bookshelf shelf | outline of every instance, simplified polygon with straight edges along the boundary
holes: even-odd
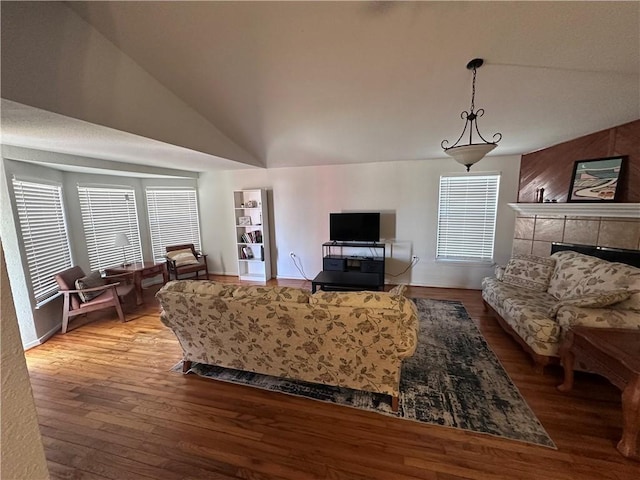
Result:
[[[234,213],[238,274],[241,280],[259,281],[265,282],[271,278],[271,269],[267,194],[265,189],[234,190]]]

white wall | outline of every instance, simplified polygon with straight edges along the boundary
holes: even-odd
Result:
[[[387,244],[387,284],[404,282],[416,285],[480,289],[481,278],[494,272],[491,266],[435,262],[435,253],[439,179],[441,174],[454,172],[464,174],[464,168],[450,159],[386,162],[350,165],[286,168],[202,173],[198,181],[202,218],[203,250],[210,255],[210,272],[235,275],[237,271],[232,194],[233,190],[262,187],[270,189],[270,201],[272,268],[278,278],[302,278],[289,257],[289,252],[294,251],[301,262],[307,278],[312,279],[322,268],[322,243],[329,240],[329,213],[344,211],[380,211],[382,215],[381,233]],[[497,263],[506,263],[511,253],[515,216],[507,203],[516,201],[520,160],[519,156],[486,157],[471,169],[474,173],[501,172],[495,259]],[[413,254],[420,257],[420,262],[410,271],[400,277],[391,277],[406,268]]]
[[[1,388],[1,437],[2,479],[23,479],[36,480],[49,478],[32,392],[20,339],[14,306],[10,288],[7,288],[9,281],[5,265],[4,247],[0,255],[0,284],[2,284],[0,306],[2,313],[0,317],[1,329]]]

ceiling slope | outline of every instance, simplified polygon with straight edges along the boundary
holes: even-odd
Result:
[[[158,158],[144,156],[153,141],[166,143],[165,153],[172,144],[189,165],[172,165],[182,168],[205,170],[211,165],[226,168],[231,160],[245,166],[263,166],[259,160],[229,139],[208,120],[165,87],[65,5],[58,2],[2,2],[2,98],[14,103],[3,103],[2,119],[3,143],[120,160],[165,163],[175,161],[175,155]],[[128,136],[116,135],[114,131],[127,132]]]
[[[85,37],[69,39],[68,14],[56,29],[58,51],[51,58],[43,54],[12,76],[17,93],[26,90],[17,84],[32,72],[55,70],[53,91],[70,82],[83,88],[80,98],[51,99],[39,91],[31,91],[31,105],[60,112],[121,109],[136,104],[136,83],[127,76],[112,75],[109,85],[118,87],[100,90],[96,64],[114,64],[92,45],[104,38],[165,92],[146,119],[146,136],[211,154],[214,142],[219,155],[238,161],[270,167],[442,158],[441,140],[455,141],[463,128],[460,112],[469,108],[471,75],[464,67],[470,58],[483,57],[486,64],[478,71],[476,107],[487,110],[478,125],[487,139],[499,130],[504,136],[493,155],[523,154],[640,117],[640,3],[634,2],[69,2],[67,6],[93,27]],[[162,112],[172,111],[178,105],[192,114],[161,123]],[[122,121],[123,130],[139,134],[145,120],[138,116],[135,121]],[[222,153],[216,135],[206,134],[213,129],[235,146]],[[189,142],[172,140],[167,123],[174,125]],[[4,6],[3,2],[3,97],[5,76]],[[69,65],[77,67],[68,72],[60,70]],[[82,58],[71,61],[71,51]]]

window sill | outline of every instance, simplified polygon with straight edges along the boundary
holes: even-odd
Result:
[[[496,264],[493,260],[481,261],[483,260],[463,259],[437,259],[436,257],[435,262],[437,263],[450,266],[478,267],[486,268],[488,267],[492,267]]]
[[[40,309],[49,303],[53,301],[59,297],[63,294],[59,292],[38,303],[36,303],[35,307],[36,311]]]

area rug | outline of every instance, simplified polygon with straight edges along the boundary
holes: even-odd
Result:
[[[419,311],[420,325],[418,345],[415,354],[403,362],[401,375],[399,412],[392,412],[389,397],[385,395],[284,379],[208,365],[193,363],[190,372],[206,377],[358,408],[405,419],[473,431],[554,448],[554,444],[535,415],[528,406],[460,302],[425,299],[414,299]],[[181,371],[181,363],[173,368]]]

